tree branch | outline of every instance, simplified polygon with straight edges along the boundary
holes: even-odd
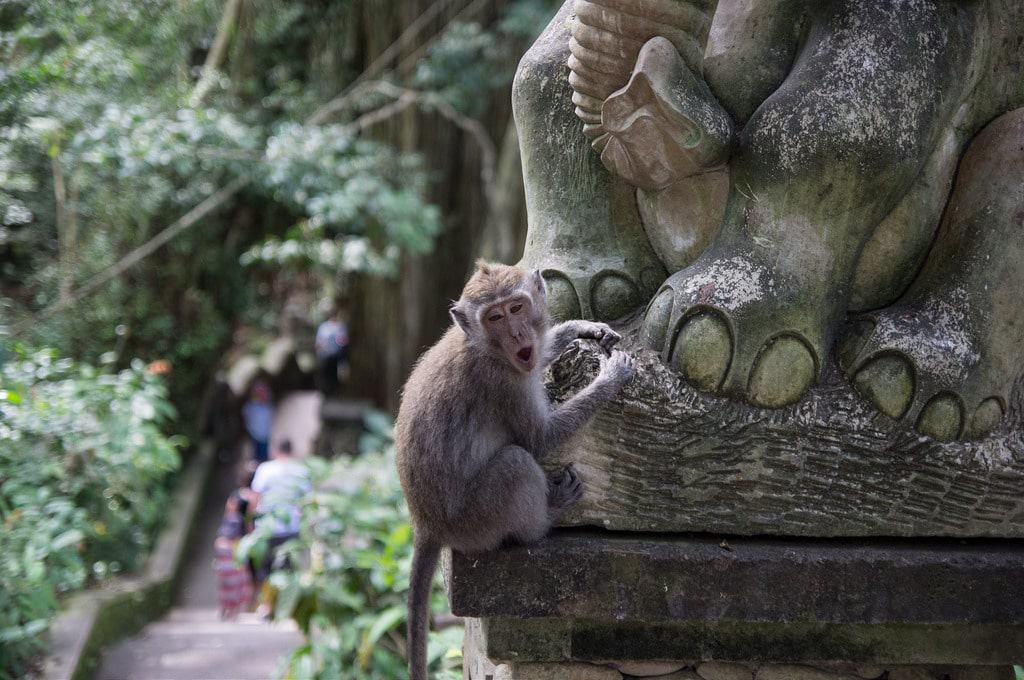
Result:
[[[435,111],[471,136],[476,142],[481,152],[481,181],[486,203],[489,207],[493,205],[495,198],[495,183],[497,159],[497,152],[486,128],[480,121],[459,112],[444,99],[382,81],[370,86],[373,90],[396,99],[393,103],[362,116],[352,124],[354,130],[358,131],[396,115],[413,103],[425,109]]]
[[[132,267],[215,210],[224,205],[249,183],[249,178],[237,178],[226,186],[208,197],[202,202],[151,239],[124,256],[113,266],[102,271],[88,280],[64,299],[38,313],[30,320],[14,326],[12,330],[16,333],[23,330],[32,322],[43,319],[75,303]]]
[[[199,107],[212,88],[218,73],[227,53],[227,49],[234,31],[242,0],[226,0],[216,36],[203,64],[200,78],[189,100],[189,106],[194,108]]]

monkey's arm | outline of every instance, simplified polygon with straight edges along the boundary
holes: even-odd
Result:
[[[606,354],[610,353],[612,347],[621,339],[620,335],[610,328],[607,324],[582,320],[571,320],[558,324],[549,331],[549,341],[543,359],[543,365],[548,366],[559,357],[573,340],[580,338],[597,340],[599,344]]]
[[[600,372],[596,379],[585,388],[550,413],[539,434],[539,440],[534,450],[535,457],[540,461],[549,453],[561,446],[593,417],[597,410],[616,396],[624,384],[632,378],[634,371],[633,359],[623,351],[615,350],[608,359],[604,361]]]

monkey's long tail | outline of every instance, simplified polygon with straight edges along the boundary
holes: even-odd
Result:
[[[428,541],[416,541],[411,570],[410,591],[408,605],[407,642],[410,676],[410,680],[428,680],[427,671],[427,641],[429,625],[430,605],[433,577],[440,555],[440,547]]]

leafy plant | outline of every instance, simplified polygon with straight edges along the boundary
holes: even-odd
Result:
[[[24,678],[34,656],[42,649],[42,635],[57,609],[59,595],[115,574],[137,568],[150,547],[153,535],[167,513],[166,479],[179,465],[178,449],[182,442],[165,436],[159,426],[173,415],[163,383],[139,362],[115,373],[57,357],[52,351],[29,352],[14,347],[11,358],[0,367],[0,615],[0,679]]]
[[[412,549],[412,531],[395,468],[390,418],[378,413],[367,417],[368,434],[362,440],[363,455],[331,461],[316,459],[308,461],[316,483],[314,492],[303,502],[301,537],[282,548],[298,563],[305,559],[306,567],[295,571],[275,571],[270,582],[279,589],[275,615],[296,620],[307,641],[287,659],[287,680],[396,680],[407,677],[404,635]],[[428,653],[434,678],[461,678],[461,626],[432,634]],[[434,610],[440,613],[446,609],[446,598],[438,586],[434,596]]]

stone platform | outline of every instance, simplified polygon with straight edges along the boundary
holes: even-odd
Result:
[[[662,668],[693,669],[710,662],[744,664],[748,667],[793,664],[829,669],[859,667],[879,670],[873,675],[842,675],[837,677],[878,677],[895,667],[972,666],[1007,667],[1024,659],[1024,541],[1004,541],[775,539],[623,534],[593,530],[559,530],[537,545],[509,547],[485,556],[448,555],[445,571],[453,613],[471,618],[467,642],[467,673],[488,663],[561,670],[554,675],[509,674],[507,678],[604,678],[598,668],[628,668],[646,664]],[[574,664],[593,669],[580,675],[567,674]]]

